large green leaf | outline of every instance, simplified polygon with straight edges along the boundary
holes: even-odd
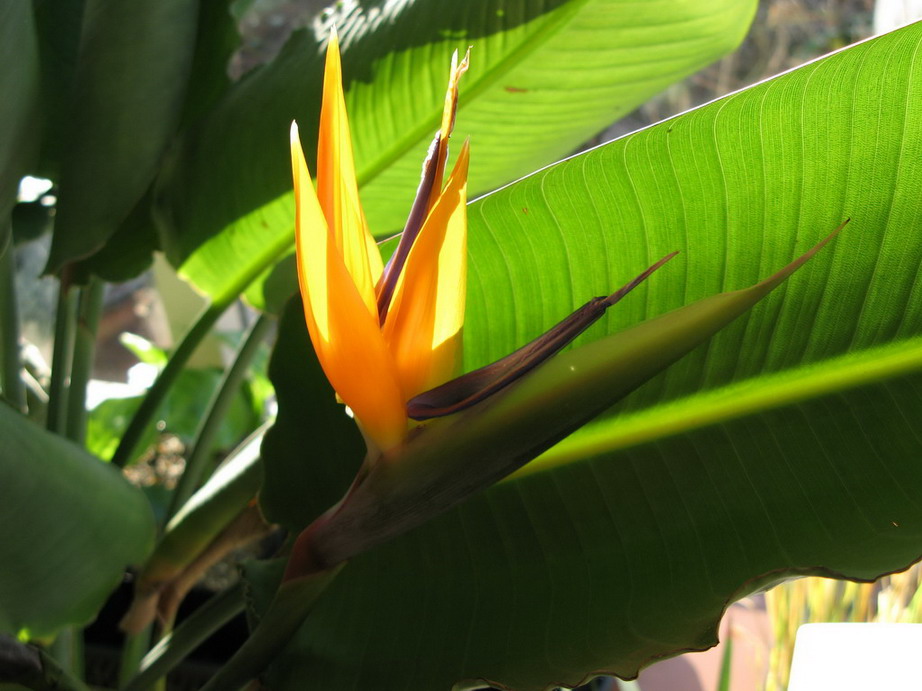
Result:
[[[714,644],[717,622],[725,606],[740,595],[793,574],[816,573],[868,578],[905,566],[922,555],[922,465],[917,420],[922,413],[922,295],[917,286],[922,250],[922,23],[847,50],[545,170],[470,205],[470,294],[465,350],[467,368],[492,360],[532,337],[592,295],[602,294],[669,250],[682,249],[683,264],[643,285],[582,338],[591,340],[710,294],[751,284],[801,253],[848,216],[853,221],[831,247],[753,310],[610,411],[512,477],[425,526],[353,560],[316,606],[314,612],[270,673],[273,688],[448,688],[459,680],[487,680],[521,690],[575,684],[593,672],[610,671],[629,677],[656,657]]]
[[[317,132],[323,42],[330,23],[335,21],[343,38],[345,82],[359,174],[370,223],[378,235],[390,232],[403,223],[418,182],[420,165],[441,111],[451,52],[472,45],[472,67],[463,80],[458,135],[472,138],[471,192],[482,192],[557,158],[670,83],[723,55],[738,44],[755,11],[752,0],[725,0],[708,4],[671,0],[640,3],[617,0],[477,0],[462,3],[365,1],[340,4],[310,31],[299,31],[276,61],[244,78],[174,153],[158,185],[159,218],[167,237],[165,249],[190,280],[218,301],[229,299],[291,248],[293,217],[287,132],[292,118],[298,119],[303,133]]]
[[[94,275],[106,281],[115,283],[128,281],[149,269],[153,261],[154,253],[159,247],[159,239],[150,212],[150,200],[152,196],[150,188],[107,240],[100,250],[85,259],[74,264],[74,280],[82,283],[88,281],[90,275]]]
[[[227,68],[230,57],[238,42],[237,28],[229,8],[230,0],[219,2],[202,2],[198,10],[197,33],[181,120],[179,127],[197,120],[210,110],[230,86]],[[136,276],[149,268],[155,251],[160,249],[159,240],[152,215],[152,191],[149,187],[147,192],[121,222],[99,251],[77,264],[76,280],[85,281],[90,273],[111,282],[123,282]]]
[[[89,255],[101,248],[143,196],[156,173],[162,154],[180,119],[195,51],[199,4],[196,0],[138,0],[128,3],[86,0],[77,62],[73,75],[72,108],[66,128],[66,143],[62,152],[58,212],[47,270],[56,271],[66,263]]]
[[[184,106],[183,119],[184,124],[188,124],[203,116],[212,108],[231,85],[228,73],[228,64],[239,43],[239,35],[235,19],[232,15],[232,0],[219,0],[221,1],[200,2],[194,53],[190,74],[187,99]]]
[[[126,566],[141,562],[153,545],[154,517],[142,492],[128,483],[117,471],[68,441],[42,429],[5,406],[0,404],[0,483],[3,499],[0,503],[0,564],[0,631],[11,633],[27,630],[33,637],[46,637],[65,625],[89,623],[120,580]]]

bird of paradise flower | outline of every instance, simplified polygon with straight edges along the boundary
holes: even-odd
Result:
[[[543,335],[496,363],[454,379],[460,356],[465,301],[467,222],[466,215],[469,142],[465,141],[445,184],[449,139],[456,121],[459,80],[469,66],[469,52],[459,62],[457,51],[453,56],[441,122],[423,166],[421,181],[398,246],[385,267],[360,203],[344,95],[338,37],[332,32],[326,57],[317,160],[317,188],[313,187],[295,123],[291,127],[291,149],[296,208],[296,244],[299,281],[307,326],[321,366],[341,401],[349,407],[365,437],[371,459],[398,449],[410,433],[409,418],[420,420],[449,414],[477,403],[504,388],[565,346],[642,281],[676,254],[667,255],[613,295],[593,299]]]

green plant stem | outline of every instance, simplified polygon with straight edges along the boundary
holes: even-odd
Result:
[[[239,582],[213,597],[155,645],[140,663],[140,672],[121,686],[122,691],[142,691],[151,687],[155,682],[163,677],[204,641],[244,609],[243,584]]]
[[[22,644],[8,640],[4,641],[6,666],[0,667],[0,673],[6,672],[13,675],[16,683],[8,684],[0,683],[1,688],[28,689],[35,691],[47,691],[51,689],[58,691],[91,691],[90,687],[64,669],[59,662],[47,651],[37,646]]]
[[[81,627],[68,627],[61,630],[50,647],[49,652],[64,674],[82,680],[84,675],[84,657],[83,634]]]
[[[15,281],[15,266],[14,247],[11,243],[0,255],[0,388],[4,397],[13,407],[21,412],[27,412],[26,394],[22,376],[22,366],[19,339],[20,332]]]
[[[78,292],[71,284],[65,271],[60,280],[55,322],[53,351],[46,425],[49,430],[65,436],[68,428],[68,387],[74,347],[78,299]],[[81,627],[69,627],[60,631],[51,648],[53,655],[64,672],[83,679],[83,636]]]
[[[287,581],[280,586],[256,628],[237,652],[201,689],[201,691],[236,691],[260,674],[288,642],[308,615],[317,599],[338,574],[345,564],[341,564],[328,571],[314,573],[308,576]]]
[[[717,691],[730,691],[732,664],[733,646],[732,629],[728,626],[724,643],[724,651],[721,660],[720,673],[718,681]]]
[[[49,400],[46,425],[50,431],[64,435],[67,429],[68,403],[67,392],[73,353],[76,321],[78,292],[65,276],[60,281],[55,322],[53,351],[49,390]]]
[[[149,649],[152,636],[152,625],[148,625],[136,634],[126,634],[122,647],[119,667],[118,680],[119,688],[123,687],[136,677],[142,659]],[[137,688],[147,688],[153,681],[148,681],[146,686]]]
[[[225,373],[209,403],[204,416],[196,432],[191,451],[187,457],[185,469],[179,480],[173,493],[168,511],[166,521],[174,516],[199,486],[207,461],[210,457],[222,422],[239,389],[252,361],[269,330],[274,320],[263,313],[253,324],[239,347],[232,365]]]
[[[85,440],[87,415],[86,404],[86,392],[95,357],[97,330],[102,307],[105,284],[101,280],[94,278],[80,292],[79,304],[67,407],[68,412],[66,433],[69,438],[83,446]]]
[[[61,280],[55,328],[55,337],[48,412],[48,428],[82,444],[85,437],[86,414],[85,395],[95,353],[95,340],[105,284],[95,279],[79,291],[72,287],[66,279]],[[68,627],[59,633],[52,647],[56,660],[63,670],[78,678],[84,678],[84,655],[83,632],[81,627]]]
[[[189,358],[217,320],[226,309],[230,302],[209,304],[200,314],[196,321],[185,335],[158,378],[150,389],[132,418],[114,454],[111,462],[117,467],[123,467],[132,460],[139,442],[169,390],[181,372]]]

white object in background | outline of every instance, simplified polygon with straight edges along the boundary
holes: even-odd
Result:
[[[877,0],[875,4],[873,23],[873,30],[875,34],[885,33],[922,18],[922,0]]]
[[[153,384],[159,373],[158,368],[154,365],[146,363],[137,363],[127,370],[127,383],[103,381],[94,379],[89,381],[87,386],[86,403],[87,410],[92,410],[105,400],[113,399],[126,398],[143,395]]]
[[[922,624],[862,623],[831,623],[827,624],[804,624],[797,630],[788,691],[921,691],[922,685]]]

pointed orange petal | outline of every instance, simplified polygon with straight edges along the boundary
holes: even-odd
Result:
[[[325,217],[344,259],[347,268],[363,300],[371,312],[377,313],[374,287],[383,269],[380,254],[368,228],[359,197],[349,125],[342,85],[342,72],[338,39],[334,30],[330,37],[326,57],[318,148],[318,184],[317,195]]]
[[[384,327],[384,334],[396,361],[398,376],[404,396],[408,399],[421,392],[445,382],[455,374],[459,360],[466,291],[466,188],[469,148],[466,141],[444,190],[430,213],[411,250],[396,290]]]
[[[398,383],[394,362],[379,328],[376,311],[369,311],[351,276],[326,222],[313,187],[298,135],[297,126],[293,122],[291,132],[291,151],[296,207],[296,243],[298,274],[306,321],[313,345],[325,374],[338,395],[351,409],[366,433],[380,449],[385,451],[399,444],[406,434],[407,422],[404,406],[405,401]]]

